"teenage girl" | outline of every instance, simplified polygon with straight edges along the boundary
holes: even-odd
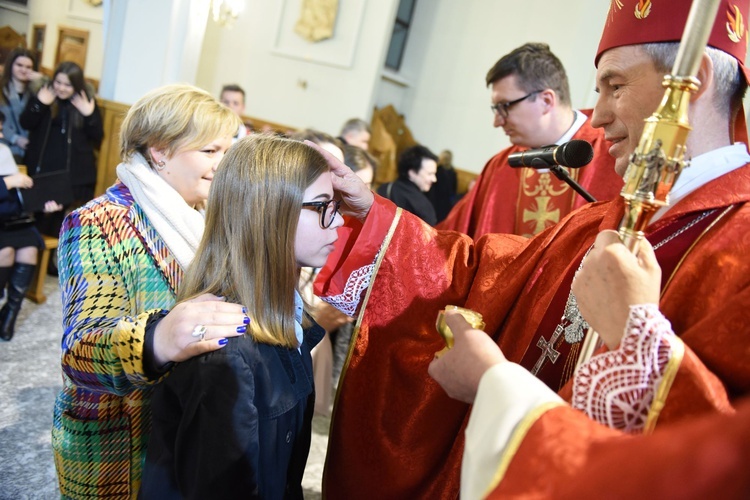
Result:
[[[301,142],[269,136],[251,136],[238,141],[224,157],[213,180],[206,213],[206,229],[194,260],[182,284],[178,300],[186,300],[209,292],[246,307],[248,317],[245,335],[228,339],[225,348],[183,362],[156,388],[152,401],[152,430],[140,494],[140,498],[302,498],[301,482],[309,450],[314,399],[314,388],[310,350],[321,340],[324,330],[313,322],[298,291],[299,267],[322,267],[333,249],[343,218],[338,214],[339,202],[335,200],[328,164],[320,152]],[[198,343],[207,330],[200,324],[194,329]]]

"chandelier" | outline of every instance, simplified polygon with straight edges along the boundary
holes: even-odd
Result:
[[[212,8],[211,6],[213,20],[219,24],[228,27],[232,25],[244,8],[244,0],[212,0]]]

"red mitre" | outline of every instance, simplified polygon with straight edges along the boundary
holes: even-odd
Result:
[[[691,4],[691,0],[611,0],[609,11],[595,60],[595,65],[604,51],[614,47],[656,42],[680,41],[684,30]],[[721,0],[717,16],[707,45],[721,50],[735,57],[743,67],[747,51],[748,32],[747,23],[750,10],[750,0]]]
[[[685,27],[692,2],[688,0],[611,0],[609,11],[595,59],[596,67],[602,54],[609,49],[622,46],[658,42],[680,41]],[[750,0],[721,0],[717,15],[708,41],[708,45],[728,53],[737,59],[746,79],[750,84],[750,71],[744,63],[746,57],[748,41],[748,15],[750,11]],[[744,113],[740,112],[735,127],[736,139],[745,142]]]

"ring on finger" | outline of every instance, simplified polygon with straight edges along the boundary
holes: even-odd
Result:
[[[207,330],[206,326],[201,324],[199,324],[194,328],[191,334],[193,337],[197,337],[199,341],[203,341],[205,337]]]

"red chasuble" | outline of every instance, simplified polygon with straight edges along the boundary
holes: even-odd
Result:
[[[361,293],[361,310],[334,410],[324,481],[326,498],[456,498],[459,490],[459,471],[469,406],[450,399],[427,374],[427,365],[444,343],[434,328],[436,313],[448,303],[469,308],[483,314],[487,333],[494,337],[509,360],[519,363],[527,352],[542,353],[537,346],[539,337],[549,338],[553,332],[541,326],[550,310],[566,300],[570,287],[565,283],[600,230],[617,228],[623,212],[622,200],[587,205],[530,240],[508,235],[488,235],[475,241],[460,233],[436,231],[379,197],[363,226],[354,220],[341,230],[338,248],[320,274],[315,292],[342,300]],[[750,166],[745,166],[709,183],[685,198],[648,229],[649,234],[709,212],[712,218],[676,260],[663,292],[660,308],[686,345],[685,356],[657,425],[710,409],[728,409],[729,401],[750,391],[750,345],[746,331],[750,320],[750,210]],[[562,374],[544,381],[556,388],[562,384]],[[556,364],[563,366],[569,361],[562,353]],[[368,281],[362,278],[363,270],[372,272]]]
[[[542,173],[530,168],[510,168],[507,160],[509,155],[528,148],[513,146],[500,152],[486,164],[474,187],[456,205],[445,220],[438,225],[438,229],[453,230],[467,234],[476,239],[487,233],[504,233],[531,236],[560,221],[572,211],[588,203],[567,184],[548,172]],[[612,200],[618,196],[623,186],[622,178],[614,172],[614,159],[607,153],[611,143],[605,140],[603,130],[591,128],[591,110],[582,110],[589,117],[572,138],[585,140],[592,144],[594,151],[593,161],[584,168],[570,170],[570,175],[599,201]]]
[[[653,435],[625,436],[595,423],[579,412],[564,406],[548,410],[533,422],[521,422],[510,443],[508,456],[503,457],[499,481],[487,498],[494,499],[526,498],[545,499],[586,499],[590,498],[629,499],[641,497],[678,500],[714,498],[729,499],[750,499],[750,476],[747,472],[750,456],[750,402],[745,398],[736,414],[730,416],[717,414],[693,418],[686,422],[660,428]]]

